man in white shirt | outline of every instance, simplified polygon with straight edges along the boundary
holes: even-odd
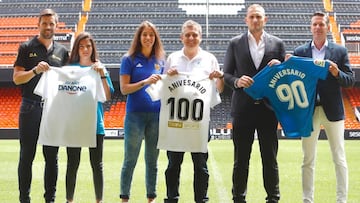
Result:
[[[223,74],[220,70],[217,60],[214,55],[201,49],[200,47],[202,30],[200,24],[191,20],[187,20],[183,25],[180,37],[184,46],[182,50],[177,51],[169,55],[165,69],[165,72],[169,75],[175,75],[182,71],[192,75],[205,75],[212,79],[216,78],[216,85],[219,92],[222,92],[224,87]],[[209,175],[207,165],[208,153],[200,152],[191,152],[194,168],[194,199],[196,203],[200,203],[207,202],[208,200],[207,192]],[[180,170],[184,155],[184,151],[167,151],[168,161],[168,166],[165,172],[167,191],[167,198],[165,199],[165,203],[174,203],[178,202],[180,194],[179,193],[179,182]],[[208,135],[209,131],[208,130],[206,135]]]

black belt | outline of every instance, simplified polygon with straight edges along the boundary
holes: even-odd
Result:
[[[34,105],[34,106],[38,106],[42,108],[43,106],[43,101],[38,101],[30,99],[23,97],[22,100],[23,102]]]
[[[255,99],[254,104],[259,105],[257,104],[262,104],[263,102],[263,100],[256,100]]]
[[[321,106],[322,105],[320,101],[316,100],[315,102],[315,106]]]

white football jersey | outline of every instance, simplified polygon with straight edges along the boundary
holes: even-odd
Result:
[[[81,147],[96,147],[97,108],[98,102],[105,102],[106,98],[101,79],[99,74],[90,67],[81,68],[78,66],[65,66],[61,68],[51,67],[49,71],[43,73],[34,91],[35,94],[42,96],[44,103],[39,135],[38,143],[43,145],[56,146]]]
[[[161,100],[161,107],[160,114],[158,148],[171,151],[190,152],[207,152],[207,145],[209,133],[210,109],[221,102],[221,98],[216,89],[216,85],[214,80],[210,80],[207,75],[201,77],[194,75],[190,75],[182,73],[174,76],[162,75],[162,79],[155,84],[149,86],[146,91],[151,97],[153,101]]]

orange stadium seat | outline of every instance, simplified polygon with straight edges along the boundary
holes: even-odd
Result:
[[[350,34],[359,34],[360,33],[360,29],[352,28],[346,28],[348,29],[343,29],[343,33]]]
[[[16,27],[16,28],[21,27],[32,27],[36,26],[38,22],[38,18],[34,17],[2,17],[4,18],[0,18],[0,27],[3,28],[3,27],[7,28]]]
[[[360,56],[354,55],[350,55],[349,58],[351,64],[360,64]]]
[[[39,17],[0,17],[0,28],[37,28],[38,18]],[[58,25],[59,28],[61,28],[65,27],[65,23],[63,22],[59,22]]]
[[[0,55],[0,64],[13,64],[16,58],[16,55],[14,54],[12,55]]]
[[[32,37],[38,34],[38,29],[36,28],[28,28],[22,29],[18,28],[10,29],[1,29],[0,27],[0,36],[19,36],[23,38],[24,37],[28,36]],[[55,31],[58,33],[68,33],[72,32],[72,30],[67,28],[59,28]]]
[[[108,128],[123,128],[124,124],[125,108],[126,103],[123,101],[117,101],[116,103],[112,104],[109,110],[110,111],[105,111],[104,116],[105,127]]]
[[[16,57],[17,51],[20,43],[24,42],[38,34],[38,27],[37,29],[38,17],[0,17],[0,64],[5,65],[13,64]],[[57,32],[62,34],[71,33],[72,29],[66,27],[64,22],[59,22]]]
[[[8,88],[0,88],[0,96],[1,94],[0,101],[1,105],[0,106],[0,128],[7,128],[11,129],[12,128],[18,128],[18,120],[19,108],[21,101],[21,99],[20,88],[15,87],[12,87]]]
[[[356,28],[360,28],[360,20],[357,20],[357,21],[350,23],[350,27]]]
[[[343,91],[343,97],[345,112],[345,128],[348,129],[360,129],[360,122],[357,120],[354,109],[360,106],[360,88],[352,87],[354,88],[344,88]]]
[[[16,53],[19,45],[19,43],[0,43],[1,47],[0,45],[0,53]]]
[[[29,38],[30,37],[22,36],[0,36],[0,43],[18,42],[27,41]]]

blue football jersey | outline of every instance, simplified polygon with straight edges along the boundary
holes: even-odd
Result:
[[[255,76],[253,85],[243,90],[254,99],[261,99],[266,98],[270,103],[281,125],[286,137],[306,137],[310,136],[312,129],[312,117],[314,110],[316,91],[316,87],[318,79],[326,79],[328,72],[329,62],[322,60],[315,60],[311,58],[293,56],[286,61],[278,65],[267,66]]]

